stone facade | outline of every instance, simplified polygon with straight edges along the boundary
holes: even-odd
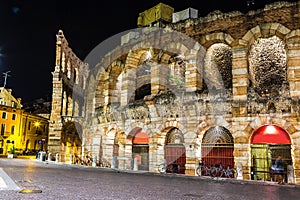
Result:
[[[300,182],[300,158],[299,154],[300,136],[299,112],[300,106],[300,16],[299,3],[277,2],[267,6],[263,9],[243,14],[239,12],[223,13],[216,11],[203,18],[189,19],[176,23],[160,23],[137,30],[139,36],[107,53],[96,66],[94,71],[90,71],[88,66],[77,58],[69,47],[61,31],[57,35],[57,54],[55,70],[53,74],[53,96],[49,142],[49,150],[60,154],[63,161],[76,147],[76,153],[83,158],[87,153],[97,157],[99,161],[106,160],[115,167],[122,169],[134,169],[133,159],[137,157],[139,167],[144,167],[143,161],[147,162],[146,170],[158,172],[158,166],[172,155],[174,149],[184,152],[184,173],[194,175],[197,163],[204,158],[203,149],[211,141],[218,145],[227,143],[233,147],[233,163],[235,167],[242,166],[244,179],[251,179],[252,154],[251,152],[253,135],[258,128],[267,124],[279,126],[287,132],[290,138],[291,156],[294,173],[295,183]],[[80,123],[76,130],[81,141],[73,145],[62,142],[63,128],[66,122]],[[257,47],[262,48],[264,43],[275,44],[269,50],[275,49],[270,58],[266,51],[261,51],[256,58]],[[260,75],[271,74],[261,85],[256,83],[260,80]],[[146,145],[138,135],[143,133],[149,137]],[[272,74],[278,63],[282,63],[280,70]],[[73,75],[81,69],[77,82]],[[214,134],[211,139],[205,134],[209,132]],[[277,79],[272,77],[279,73],[283,75]],[[262,66],[266,66],[265,71],[257,70]],[[66,150],[68,145],[74,149]],[[85,99],[84,104],[78,103]]]
[[[8,89],[3,87],[0,87],[0,105],[4,105],[16,108],[22,108],[21,99],[22,98],[15,98],[12,94],[12,89]]]

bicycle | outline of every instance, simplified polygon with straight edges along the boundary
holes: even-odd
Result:
[[[158,170],[161,174],[165,174],[166,172],[166,166],[164,162],[162,163],[158,166]]]
[[[170,164],[166,167],[166,173],[173,173],[171,174],[176,173],[180,173],[180,166],[178,164],[174,163]]]
[[[227,165],[229,166],[225,169],[227,170],[224,170],[224,176],[227,178],[234,178],[235,172],[236,170],[233,168],[231,168],[231,165]]]
[[[199,162],[198,167],[196,169],[196,174],[199,176],[211,176],[211,171],[212,173],[211,167],[207,166],[205,160],[204,163]]]
[[[211,171],[211,176],[214,177],[222,177],[224,173],[224,171],[225,171],[223,166],[220,162],[218,165],[217,163],[214,167],[213,165]]]

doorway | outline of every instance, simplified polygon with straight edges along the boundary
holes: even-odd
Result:
[[[275,164],[277,157],[281,156],[284,163],[284,181],[287,182],[287,166],[292,165],[291,148],[291,141],[288,133],[284,129],[279,126],[275,125],[265,125],[256,129],[252,135],[251,142],[251,180],[277,181],[274,178],[274,172],[270,167]]]
[[[137,159],[138,169],[139,170],[143,170],[148,171],[149,169],[149,144],[148,146],[149,139],[147,134],[140,129],[140,130],[134,137],[132,143],[132,155],[133,159]]]

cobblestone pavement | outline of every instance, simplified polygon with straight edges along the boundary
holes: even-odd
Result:
[[[139,200],[142,199],[156,200],[161,199],[198,199],[221,200],[225,199],[236,200],[275,200],[283,199],[293,200],[299,199],[300,195],[300,186],[296,185],[284,185],[270,184],[265,182],[243,181],[239,181],[232,179],[213,179],[202,177],[175,175],[165,175],[136,171],[117,171],[105,168],[89,167],[48,162],[43,162],[35,160],[13,159],[0,159],[0,168],[14,181],[18,188],[0,187],[0,200],[34,200],[53,199],[57,200],[74,199],[105,199],[124,199],[128,200],[135,199]],[[19,193],[23,189],[31,190],[37,193]]]

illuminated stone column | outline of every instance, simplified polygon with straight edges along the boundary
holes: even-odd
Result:
[[[246,104],[242,105],[241,102],[243,102],[247,101],[248,85],[249,85],[248,74],[247,49],[243,48],[232,48],[232,52],[233,56],[232,61],[232,90],[233,100],[240,103],[234,104],[233,105],[232,110],[232,114],[235,116],[246,116],[247,114],[247,106]]]
[[[295,37],[290,39],[289,40],[287,44],[288,48],[287,55],[287,64],[288,68],[287,75],[289,83],[291,97],[300,97],[300,56],[299,58],[300,52],[300,43],[299,45],[300,36]]]
[[[121,106],[123,106],[127,105],[130,101],[132,98],[134,101],[135,95],[135,91],[136,87],[135,83],[136,77],[136,69],[134,68],[127,68],[122,80],[121,100]]]
[[[57,36],[56,48],[56,52],[55,71],[52,73],[53,77],[52,81],[53,85],[52,98],[52,107],[51,111],[49,127],[48,148],[49,152],[53,155],[60,154],[61,148],[60,149],[61,138],[62,122],[61,115],[62,107],[61,107],[63,99],[63,85],[62,80],[60,75],[62,68],[61,69],[62,62],[61,58],[63,53],[62,52],[62,45],[64,45],[64,37],[62,31],[59,31],[58,35]]]
[[[170,70],[168,66],[166,65],[153,64],[151,68],[151,94],[157,94],[160,92],[162,92],[167,91],[168,79],[168,75],[170,74]]]
[[[201,48],[196,52],[196,50],[192,49],[189,54],[189,56],[185,59],[188,60],[186,64],[185,81],[185,87],[187,92],[193,92],[199,90],[201,90],[203,85],[203,81],[201,73],[202,71],[204,62],[203,61],[205,53],[205,49],[201,46],[197,48]]]

